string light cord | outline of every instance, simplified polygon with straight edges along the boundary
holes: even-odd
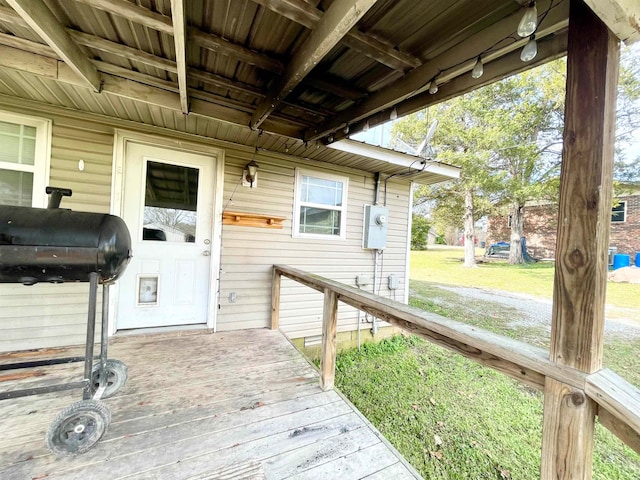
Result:
[[[243,180],[242,175],[241,175],[233,190],[222,211],[225,212],[230,203],[231,203],[236,192]],[[260,138],[263,134],[263,130],[260,130],[256,138],[254,146],[254,151],[251,158],[251,161],[254,160],[258,152],[258,146]]]

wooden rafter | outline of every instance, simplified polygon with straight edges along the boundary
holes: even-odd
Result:
[[[543,38],[538,43],[538,56],[534,61],[527,63],[522,62],[520,58],[520,51],[516,50],[489,63],[485,66],[483,76],[476,80],[470,75],[459,76],[441,85],[436,95],[425,91],[393,106],[399,116],[405,116],[431,106],[438,104],[523,71],[533,68],[549,61],[566,55],[567,47],[567,32],[563,32]],[[389,111],[385,110],[367,118],[366,122],[371,128],[389,121]],[[361,131],[366,123],[362,121],[351,125],[347,134],[338,130],[333,136],[333,140],[337,141]]]
[[[418,67],[422,63],[420,59],[397,49],[392,43],[353,29],[342,39],[342,43],[362,53],[368,57],[395,70],[404,70]],[[256,3],[292,21],[313,30],[322,17],[324,13],[304,0],[252,0]]]
[[[471,69],[476,57],[496,45],[496,43],[512,35],[521,17],[521,12],[516,12],[490,27],[472,36],[405,75],[402,79],[368,97],[359,103],[337,115],[328,122],[305,132],[305,140],[316,140],[336,131],[351,123],[367,118],[383,110],[391,108],[396,104],[427,90],[431,79],[452,65],[458,65],[450,74],[459,74]],[[539,38],[565,28],[567,24],[568,2],[564,2],[549,11],[544,23],[540,27]],[[498,50],[493,48],[491,55],[496,58],[518,48],[516,44],[510,44]],[[538,8],[542,10],[547,8],[552,0],[543,0],[538,2]]]
[[[93,61],[99,71],[104,71],[102,92],[141,102],[174,111],[182,111],[177,85],[173,82],[130,70],[103,62]],[[63,62],[45,55],[31,53],[25,50],[0,45],[0,67],[5,67],[32,74],[48,79],[80,87],[87,87],[86,83],[69,67]],[[197,90],[190,89],[191,104],[190,113],[198,116],[219,119],[234,123],[248,125],[252,106],[232,99]],[[272,117],[265,126],[271,132],[293,138],[300,138],[303,128],[312,124],[279,114]],[[43,54],[50,48],[32,41],[29,49],[35,50],[39,46],[43,48]]]
[[[285,69],[280,60],[274,58],[230,41],[214,34],[204,32],[194,27],[187,27],[187,38],[201,47],[236,59],[274,73],[279,74]],[[171,18],[125,0],[77,0],[80,2],[115,15],[124,17],[147,27],[172,35],[174,34]]]
[[[185,6],[183,0],[171,0],[171,7],[173,27],[173,33],[176,56],[177,72],[182,114],[189,114],[188,97],[187,72],[186,53],[186,23]]]
[[[27,0],[7,0],[10,5],[24,20],[65,62],[68,66],[80,76],[87,85],[97,92],[101,90],[101,76],[95,67],[76,44],[63,26],[43,2],[34,2]]]
[[[265,98],[258,105],[252,117],[250,126],[257,129],[277,106],[327,54],[376,2],[376,0],[335,0],[331,5],[316,27],[289,62],[283,75],[270,90]]]

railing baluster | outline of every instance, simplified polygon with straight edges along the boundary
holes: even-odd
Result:
[[[337,346],[336,344],[337,330],[337,319],[338,305],[336,293],[329,288],[325,288],[324,293],[323,318],[322,352],[321,355],[321,373],[320,386],[324,391],[333,389],[334,384]]]

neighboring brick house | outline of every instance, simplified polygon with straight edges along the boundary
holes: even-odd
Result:
[[[553,258],[555,254],[557,227],[557,205],[550,203],[542,204],[538,203],[525,206],[524,225],[524,236],[526,237],[528,253],[535,258]],[[609,246],[617,248],[616,252],[630,254],[632,265],[635,260],[636,252],[640,252],[640,190],[630,195],[626,195],[617,197],[619,204],[612,209],[611,229]],[[487,245],[502,241],[509,241],[510,235],[509,215],[489,217],[487,236]]]

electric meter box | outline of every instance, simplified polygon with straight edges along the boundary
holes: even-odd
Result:
[[[364,222],[363,245],[363,249],[372,249],[381,250],[386,248],[389,216],[389,211],[387,207],[372,205],[365,205],[364,212]]]

